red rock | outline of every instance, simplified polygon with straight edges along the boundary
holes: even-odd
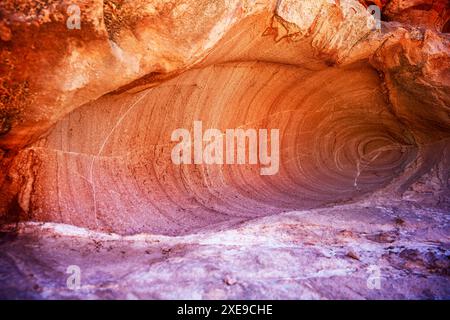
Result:
[[[226,230],[261,244],[265,232],[241,231],[240,226],[256,219],[271,236],[270,242],[289,241],[291,246],[309,244],[309,254],[317,245],[334,246],[343,241],[348,245],[381,247],[402,238],[396,216],[401,215],[409,232],[418,222],[412,218],[424,211],[447,215],[450,210],[449,172],[450,162],[450,50],[448,1],[267,0],[169,1],[164,0],[112,1],[91,0],[80,3],[80,28],[76,27],[76,20],[66,21],[77,12],[67,0],[45,1],[5,0],[0,5],[0,223],[33,222],[58,223],[119,235],[154,234],[172,237],[175,246],[179,236],[200,236]],[[195,120],[224,134],[228,129],[280,130],[280,167],[276,175],[260,176],[263,163],[178,165],[171,161],[172,132],[183,127],[190,131]],[[321,220],[320,209],[344,214],[338,204],[353,203],[348,209],[355,215],[381,210],[379,227],[371,229],[372,221],[355,219],[339,228]],[[403,239],[417,245],[448,236],[448,229],[441,230],[429,215],[422,221],[424,229],[432,223],[434,232]],[[284,223],[283,212],[315,212],[314,221]],[[325,273],[327,260],[307,277],[325,274],[335,275],[350,272],[346,264]],[[374,30],[375,22],[366,8],[375,3],[382,12],[381,30]],[[154,251],[168,258],[194,248],[171,250],[170,242]],[[215,286],[206,296],[226,296],[230,294]],[[288,269],[282,276],[304,277]],[[440,287],[432,295],[446,296]],[[361,255],[360,260],[370,262],[373,257]],[[310,297],[324,297],[309,290]]]

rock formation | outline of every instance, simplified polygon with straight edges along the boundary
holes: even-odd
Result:
[[[51,258],[51,249],[61,250],[58,268],[64,268],[68,248],[78,247],[100,257],[103,251],[89,248],[91,238],[103,248],[113,241],[112,250],[129,250],[137,265],[145,263],[140,251],[146,242],[155,262],[150,270],[128,274],[119,286],[136,288],[135,296],[155,298],[189,297],[208,298],[353,298],[357,297],[420,298],[450,297],[449,267],[450,159],[450,3],[446,0],[390,0],[372,1],[340,0],[123,0],[48,1],[4,0],[0,5],[0,220],[7,233],[16,228],[18,240],[1,242],[0,265],[11,274],[17,261],[30,268],[19,247],[40,242],[45,253],[42,263]],[[261,164],[174,164],[170,157],[175,143],[170,134],[178,128],[192,129],[194,121],[202,121],[203,128],[230,129],[278,129],[280,133],[279,172],[273,175],[260,175]],[[62,293],[51,285],[58,278],[44,279],[41,271],[36,271],[41,290],[33,293],[27,291],[33,281],[16,275],[18,285],[0,285],[0,296],[47,297],[68,297],[74,292]],[[170,294],[145,291],[134,280],[143,273],[150,284],[167,288],[170,281],[192,281],[193,274],[176,278],[177,268],[202,270],[196,287]],[[265,282],[251,273],[251,266],[259,266],[261,274],[274,272],[269,264],[257,261],[273,253],[279,263],[305,265],[310,258],[318,262],[303,273],[287,267]],[[363,268],[378,264],[392,280],[389,288],[373,292],[366,288]],[[116,271],[116,256],[105,254],[109,275],[105,278],[89,275],[95,289],[86,289],[78,297],[104,297],[97,286],[127,271]],[[216,260],[214,284],[202,273]],[[242,285],[234,287],[220,282],[223,277],[237,277]],[[49,232],[62,238],[59,243],[43,239]],[[155,280],[161,269],[169,275],[170,280]],[[338,291],[342,283],[355,283],[356,288]],[[428,275],[430,280],[413,285],[420,275]],[[220,254],[222,238],[231,253]],[[69,225],[89,229],[71,234]],[[79,256],[77,263],[88,269],[90,264]],[[247,255],[248,271],[238,261]],[[156,253],[169,247],[174,256]]]

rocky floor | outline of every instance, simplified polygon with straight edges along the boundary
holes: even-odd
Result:
[[[51,1],[1,0],[0,13],[0,299],[61,299],[450,299],[450,13],[449,0],[339,0],[133,0]]]
[[[127,236],[94,232],[66,225],[47,223],[21,223],[15,231],[3,230],[0,247],[0,299],[55,299],[318,299],[450,299],[450,268],[449,213],[424,207],[410,201],[392,202],[388,205],[371,201],[357,203],[316,210],[289,212],[274,216],[256,219],[242,224],[217,226],[212,230],[185,236],[173,237],[144,234]],[[79,267],[79,285],[73,278]]]

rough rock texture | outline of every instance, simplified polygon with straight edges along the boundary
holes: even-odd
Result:
[[[372,198],[369,202],[352,205],[337,206],[332,209],[320,209],[287,213],[255,220],[220,230],[179,237],[167,237],[144,234],[124,237],[112,234],[100,234],[65,225],[45,224],[21,225],[18,237],[4,236],[0,243],[0,270],[5,271],[1,277],[0,298],[52,299],[57,298],[122,299],[423,299],[450,298],[450,247],[448,241],[448,213],[402,202],[392,202],[390,208]],[[66,284],[69,277],[68,266],[80,266],[80,287],[76,290],[69,289]],[[373,285],[379,278],[379,288]]]
[[[238,291],[227,291],[201,280],[196,288],[169,297],[208,297],[205,290],[213,289],[227,297],[313,297],[317,298],[400,297],[436,298],[449,296],[447,277],[449,229],[447,220],[450,206],[450,6],[447,0],[386,1],[326,0],[200,0],[80,1],[81,29],[66,28],[67,10],[72,1],[41,1],[7,0],[0,3],[0,222],[5,223],[33,221],[59,223],[123,235],[142,233],[165,236],[161,241],[180,245],[183,259],[173,262],[157,254],[150,271],[141,270],[146,259],[137,248],[143,244],[117,236],[112,249],[131,251],[130,267],[136,258],[136,275],[124,269],[127,279],[112,289],[112,297],[118,297],[121,286],[140,286],[133,279],[143,272],[150,283],[161,268],[175,272],[177,264],[205,271],[217,258],[218,278],[241,268],[242,257],[249,257],[248,268],[271,251],[266,245],[287,237],[272,253],[285,250],[285,263],[303,266],[309,259],[317,259],[317,268],[298,273],[288,268],[269,281],[269,288],[246,277],[247,286],[254,286],[254,296],[242,285]],[[204,128],[280,128],[280,172],[274,176],[260,176],[259,165],[174,165],[170,160],[172,130],[179,128],[191,128],[194,120],[202,120]],[[22,293],[33,282],[24,275],[28,262],[18,248],[34,242],[42,244],[41,252],[49,252],[35,261],[46,265],[56,247],[62,254],[51,263],[61,270],[67,258],[69,248],[82,248],[96,260],[103,256],[88,246],[92,233],[85,237],[63,235],[56,240],[44,240],[40,234],[54,233],[34,224],[14,242],[5,242],[0,266],[20,279],[20,287],[7,282],[0,291],[3,296],[50,297],[64,295],[55,274],[45,283],[46,270],[36,271],[41,293]],[[403,238],[393,238],[393,252],[386,245],[365,246],[366,236],[386,231],[367,217],[377,205],[388,208],[405,219],[420,216],[424,225],[412,223],[412,228],[428,228],[429,233],[424,237],[414,232]],[[354,282],[375,257],[393,281],[392,288],[370,293],[363,282],[354,291],[336,292],[341,283]],[[92,287],[77,296],[103,296],[96,286],[122,274],[113,256],[106,255],[109,276],[90,274]],[[341,243],[332,215],[345,207],[352,213],[344,228],[359,234],[350,245]],[[305,243],[311,234],[320,250],[352,250],[353,267],[340,255],[329,262]],[[222,255],[220,243],[203,246],[204,239],[220,239],[225,233],[237,254]],[[320,220],[321,209],[330,217],[324,229],[333,245],[307,226]],[[330,275],[311,290],[311,283],[284,282],[278,278],[315,278],[315,273]],[[374,29],[376,22],[365,7],[376,3],[382,11],[381,31]],[[292,222],[286,212],[300,211],[308,217],[308,224]],[[410,254],[425,267],[408,273]],[[429,262],[430,254],[440,261],[438,276]],[[154,293],[136,288],[138,297],[159,297]],[[258,240],[258,235],[266,228],[276,228]],[[335,283],[333,269],[344,272]],[[429,279],[416,282],[416,271]],[[92,267],[80,257],[77,263],[86,268]],[[159,246],[151,244],[148,250],[160,250]],[[387,220],[389,213],[374,215]],[[239,276],[252,277],[250,271]],[[167,287],[169,280],[159,284]]]

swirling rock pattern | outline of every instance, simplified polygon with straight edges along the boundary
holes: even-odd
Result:
[[[128,1],[84,1],[78,4],[81,12],[81,29],[68,29],[66,25],[68,1],[56,1],[32,4],[21,0],[10,0],[0,3],[1,86],[0,115],[0,222],[5,223],[24,221],[53,222],[124,235],[147,233],[169,236],[186,236],[195,233],[232,229],[243,223],[264,217],[284,217],[283,213],[302,210],[306,212],[350,204],[348,209],[363,214],[367,208],[397,202],[397,208],[412,208],[416,205],[447,216],[450,210],[450,39],[448,32],[449,10],[448,1],[366,1],[346,0],[216,1],[150,0]],[[280,129],[280,167],[277,175],[261,176],[260,165],[203,164],[175,165],[171,160],[171,133],[178,128],[192,129],[194,121],[202,121],[204,129]],[[381,30],[373,30],[373,19],[366,6],[377,4],[382,14]],[[438,289],[431,296],[444,296],[449,293]],[[448,244],[448,229],[445,223],[443,234]]]
[[[263,62],[240,62],[222,64],[189,71],[159,86],[133,94],[110,95],[82,107],[61,120],[47,137],[22,151],[17,162],[23,162],[22,157],[31,158],[39,168],[33,178],[34,189],[31,195],[29,210],[37,220],[69,223],[123,233],[147,232],[177,234],[225,221],[246,219],[286,211],[316,207],[352,199],[386,185],[418,155],[413,136],[387,110],[378,81],[378,75],[370,69],[352,66],[343,75],[342,70],[327,69],[311,72],[295,67]],[[272,176],[261,176],[257,165],[174,165],[171,160],[171,151],[175,144],[170,140],[171,132],[178,128],[191,128],[194,120],[202,120],[204,128],[276,128],[280,128],[280,172]],[[337,90],[342,94],[323,97],[324,93]],[[221,92],[210,96],[209,92]],[[264,92],[269,85],[272,90]]]

